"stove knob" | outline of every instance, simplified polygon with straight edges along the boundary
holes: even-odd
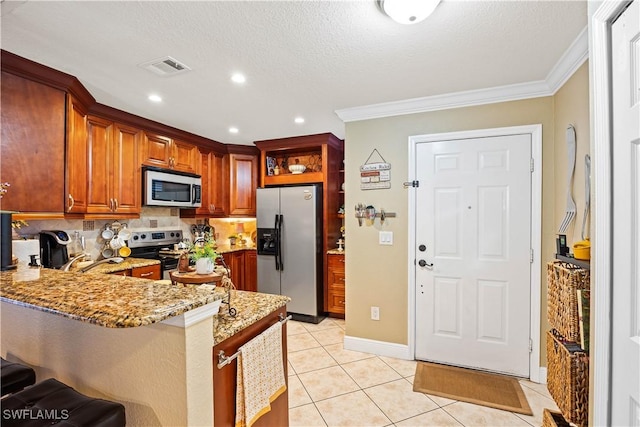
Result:
[[[176,238],[180,238],[180,236],[181,238],[180,233],[176,233]]]
[[[139,236],[138,235],[134,235],[133,238],[134,241],[139,239]]]
[[[146,238],[146,234],[142,234],[141,233],[140,238],[144,240]]]
[[[175,233],[171,232],[170,235],[170,237],[174,237],[175,235]]]

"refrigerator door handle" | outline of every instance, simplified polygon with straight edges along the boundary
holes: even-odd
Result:
[[[279,265],[280,247],[279,238],[280,231],[279,233],[279,216],[277,213],[275,216],[275,242],[276,246],[275,255],[275,266],[277,271],[279,271],[280,270]]]
[[[283,259],[281,240],[282,235],[283,219],[283,214],[279,215],[279,221],[277,243],[277,251],[279,255],[278,257],[279,263],[279,270],[282,271],[284,270]]]

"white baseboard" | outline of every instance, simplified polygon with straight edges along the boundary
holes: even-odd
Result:
[[[345,336],[344,341],[344,348],[348,350],[356,351],[373,354],[380,356],[392,357],[407,360],[414,360],[414,356],[410,353],[408,345],[393,343],[379,341],[349,336]]]

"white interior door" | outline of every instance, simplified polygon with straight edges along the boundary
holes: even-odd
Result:
[[[416,190],[416,280],[416,359],[506,373],[529,378],[530,327],[531,187],[531,134],[513,135],[419,143],[416,147],[416,176],[421,185]]]
[[[611,284],[613,289],[612,350],[612,379],[611,420],[613,426],[640,426],[640,192],[640,2],[636,0],[612,25],[613,162],[613,279]]]

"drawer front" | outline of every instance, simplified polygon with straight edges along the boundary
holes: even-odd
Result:
[[[345,264],[345,259],[344,255],[335,255],[332,254],[328,255],[328,265],[329,269],[343,270],[344,272]]]
[[[346,302],[345,293],[338,291],[331,291],[330,289],[328,297],[329,312],[340,313],[344,314],[345,312]]]
[[[134,277],[149,279],[154,280],[161,280],[160,265],[154,265],[142,267],[137,267],[132,269],[131,274]]]
[[[329,276],[328,285],[332,288],[338,288],[344,290],[345,284],[346,284],[344,271],[330,271]]]

